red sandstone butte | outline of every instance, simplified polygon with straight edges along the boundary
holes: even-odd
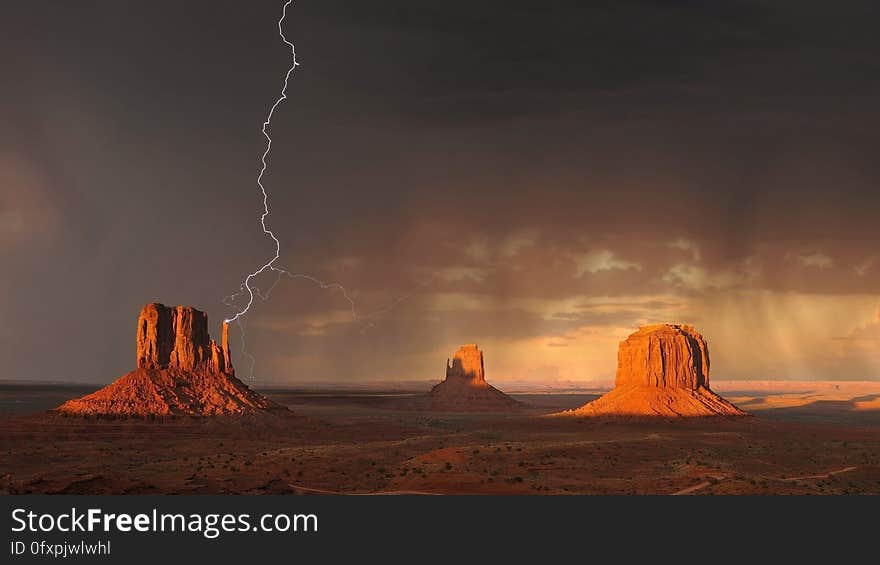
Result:
[[[203,416],[253,413],[266,410],[284,410],[284,408],[250,389],[236,377],[232,366],[228,340],[228,324],[224,323],[220,346],[209,337],[207,314],[187,306],[169,307],[156,303],[144,306],[138,319],[136,335],[136,354],[137,368],[96,392],[64,403],[56,409],[62,413],[80,415],[97,415],[138,417],[184,415]]]
[[[428,408],[434,410],[457,412],[484,412],[516,410],[522,406],[520,402],[516,401],[486,382],[483,358],[483,352],[474,344],[467,344],[458,349],[451,361],[447,360],[445,380],[434,386],[428,395]]]
[[[692,326],[676,324],[657,324],[642,327],[620,343],[615,388],[601,397],[577,409],[561,413],[561,415],[586,416],[655,416],[674,417],[741,416],[747,414],[709,389],[710,360],[707,342]]]

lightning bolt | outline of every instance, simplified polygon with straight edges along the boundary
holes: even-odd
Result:
[[[254,358],[245,349],[244,332],[246,325],[243,320],[257,297],[264,301],[268,299],[271,292],[284,276],[294,279],[304,279],[313,283],[323,289],[337,289],[349,304],[353,319],[358,320],[354,301],[341,284],[324,282],[310,275],[291,272],[277,265],[282,247],[280,241],[274,232],[267,224],[267,218],[270,214],[268,191],[263,183],[263,178],[268,168],[268,159],[272,149],[272,138],[269,131],[274,113],[287,98],[287,92],[291,75],[298,65],[295,46],[284,34],[283,25],[293,0],[286,0],[283,6],[281,16],[277,23],[278,33],[285,45],[289,47],[291,55],[291,63],[285,74],[283,85],[279,96],[271,106],[262,125],[261,131],[266,140],[266,146],[261,158],[261,166],[256,182],[262,195],[263,210],[259,220],[263,233],[271,239],[274,245],[274,253],[270,260],[253,272],[247,275],[242,284],[239,292],[225,298],[222,303],[233,308],[240,298],[247,296],[245,305],[239,308],[234,315],[226,319],[224,323],[238,322],[241,335],[243,353],[251,359],[251,378],[253,374]],[[268,271],[276,273],[277,278],[267,292],[263,293],[252,284],[254,279]]]
[[[277,236],[267,225],[267,218],[270,214],[268,192],[263,183],[263,178],[268,168],[267,160],[270,155],[273,141],[269,132],[273,116],[276,110],[287,98],[287,91],[291,75],[298,65],[295,46],[284,34],[283,25],[289,8],[294,0],[286,0],[283,6],[281,16],[277,23],[278,34],[291,53],[291,63],[285,74],[282,88],[279,96],[271,106],[262,125],[261,131],[266,140],[266,146],[261,158],[261,166],[256,182],[262,195],[263,210],[259,220],[263,233],[271,239],[274,245],[274,253],[270,260],[253,272],[246,276],[238,292],[223,299],[223,304],[231,308],[237,308],[235,315],[224,320],[224,323],[237,323],[240,329],[242,352],[250,361],[250,378],[252,379],[256,359],[247,351],[245,341],[246,317],[256,297],[265,302],[282,278],[301,279],[311,282],[322,289],[338,290],[349,305],[353,321],[363,321],[368,326],[373,326],[369,319],[375,315],[389,311],[416,292],[415,290],[396,300],[389,306],[360,318],[356,310],[355,302],[341,284],[334,282],[328,283],[308,274],[294,273],[278,265],[281,251],[281,243]],[[271,286],[264,292],[252,284],[254,279],[267,272],[274,272],[277,276]],[[243,307],[236,307],[237,302],[246,296],[246,302]],[[434,280],[430,281],[421,286],[425,286]]]
[[[273,288],[284,274],[292,278],[303,278],[311,281],[323,288],[335,288],[340,290],[351,305],[353,314],[356,318],[353,301],[348,295],[344,288],[338,283],[325,283],[312,276],[292,273],[275,265],[280,257],[281,246],[280,241],[273,231],[267,225],[266,220],[270,213],[268,192],[263,183],[263,178],[268,167],[267,159],[271,151],[273,141],[268,130],[275,112],[282,102],[286,100],[290,77],[293,72],[299,65],[296,56],[295,45],[286,38],[283,29],[283,23],[287,16],[287,10],[294,0],[286,0],[282,9],[282,14],[277,23],[278,33],[284,43],[290,48],[291,56],[291,64],[285,75],[283,86],[279,96],[270,108],[266,118],[262,125],[261,131],[266,140],[266,147],[261,157],[261,168],[257,177],[256,182],[262,194],[263,210],[260,219],[262,230],[274,243],[275,252],[271,259],[257,270],[247,275],[241,287],[242,291],[229,297],[223,302],[230,306],[240,297],[247,294],[247,303],[231,317],[226,319],[224,323],[232,323],[237,321],[248,312],[256,296],[266,299],[251,283],[253,279],[267,271],[279,273]]]

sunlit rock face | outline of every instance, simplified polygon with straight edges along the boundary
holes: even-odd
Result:
[[[474,343],[461,346],[451,360],[447,360],[445,380],[434,387],[429,394],[427,408],[433,410],[463,412],[507,411],[520,409],[521,404],[487,383],[485,377],[483,353]]]
[[[674,417],[737,416],[745,413],[709,389],[709,373],[710,361],[707,341],[692,326],[676,324],[656,324],[642,327],[621,343],[618,352],[618,365],[614,390],[575,410],[564,412],[560,415],[591,416],[661,416]]]
[[[469,344],[461,346],[451,361],[447,360],[446,379],[454,378],[463,379],[470,381],[474,384],[485,383],[485,376],[482,351],[478,349],[477,344]]]
[[[209,337],[207,314],[189,306],[168,307],[154,302],[143,307],[138,318],[136,333],[136,369],[96,392],[64,403],[57,410],[65,414],[135,417],[185,415],[199,416],[240,414],[285,409],[253,391],[235,377],[229,348],[228,325],[224,322],[220,346]]]
[[[223,325],[222,344],[218,346],[209,336],[207,315],[197,309],[185,306],[169,307],[155,302],[143,307],[138,319],[136,342],[137,367],[145,369],[177,369],[185,371],[194,371],[203,370],[234,374],[230,359],[228,343],[228,323]]]
[[[620,344],[618,355],[618,365],[616,377],[616,386],[630,385],[665,386],[693,389],[710,386],[708,380],[710,360],[706,341],[692,326],[672,324],[656,324],[642,327]]]

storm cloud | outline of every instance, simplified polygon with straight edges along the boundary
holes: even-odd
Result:
[[[477,341],[486,352],[490,379],[606,379],[614,374],[616,343],[643,322],[691,321],[710,339],[717,378],[879,378],[880,362],[872,336],[880,300],[878,161],[880,72],[876,3],[654,1],[555,2],[549,7],[524,2],[364,3],[301,0],[292,5],[285,30],[296,45],[299,62],[287,99],[272,121],[273,149],[265,182],[271,196],[269,223],[283,243],[281,265],[343,284],[356,302],[354,317],[338,292],[283,279],[268,302],[258,301],[247,321],[247,342],[261,383],[438,378],[445,358],[461,343]],[[187,304],[206,310],[216,323],[231,312],[220,302],[274,251],[258,227],[261,202],[255,179],[264,145],[259,128],[279,90],[288,59],[275,30],[281,2],[18,3],[3,19],[4,84],[0,114],[0,313],[0,357],[6,378],[108,381],[131,368],[135,314],[146,301]]]

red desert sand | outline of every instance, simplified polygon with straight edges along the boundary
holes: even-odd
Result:
[[[675,417],[740,416],[747,414],[709,389],[710,358],[706,341],[692,326],[675,324],[656,324],[642,327],[619,344],[618,365],[614,390],[579,408],[557,414],[567,416],[652,416]]]
[[[137,368],[96,392],[64,403],[57,410],[63,414],[135,417],[186,415],[199,416],[245,414],[268,410],[287,410],[253,391],[235,377],[228,344],[228,325],[224,322],[221,345],[217,345],[209,336],[206,314],[191,307],[182,306],[170,307],[154,303],[144,306],[139,316],[137,328]]]

